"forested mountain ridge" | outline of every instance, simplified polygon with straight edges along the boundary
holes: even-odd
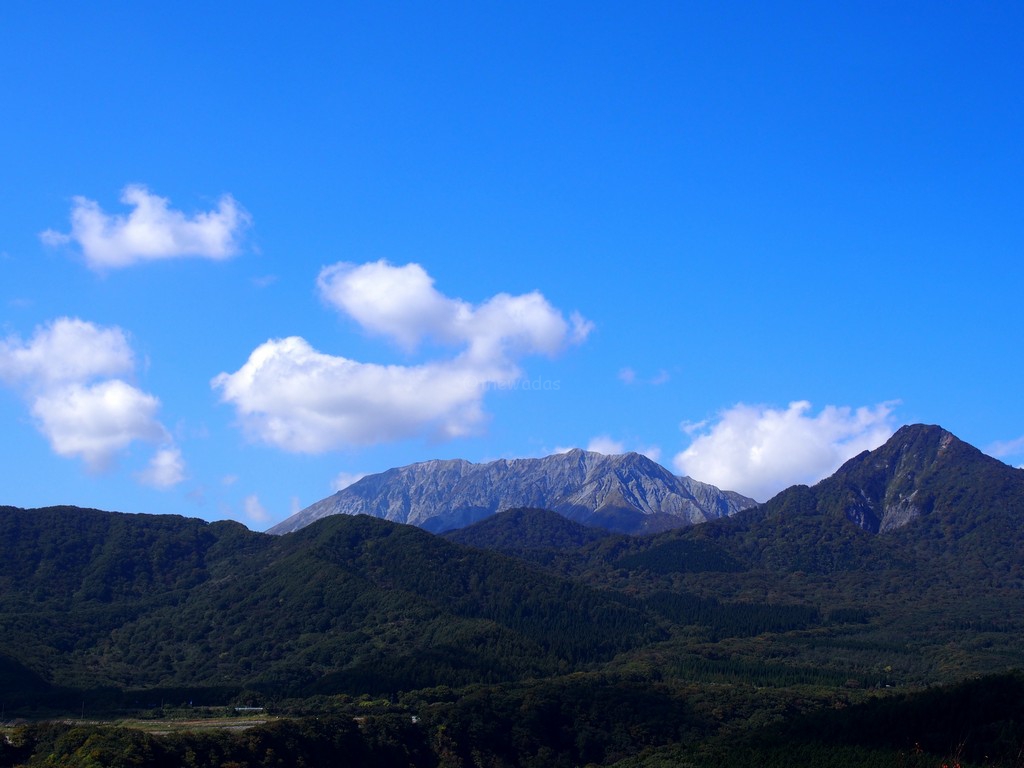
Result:
[[[66,506],[29,510],[0,506],[0,586],[4,595],[34,589],[37,599],[96,599],[104,603],[120,597],[139,597],[153,591],[186,590],[237,567],[238,563],[273,547],[274,541],[256,537],[242,524],[231,521],[206,522],[198,519],[171,515],[126,514]]]
[[[910,425],[899,429],[884,445],[848,460],[831,476],[812,486],[791,486],[763,504],[699,525],[638,538],[611,536],[589,528],[566,529],[541,512],[525,510],[495,516],[445,535],[452,539],[537,560],[542,547],[535,530],[551,527],[552,546],[543,558],[580,572],[606,567],[645,565],[663,573],[761,570],[826,574],[901,570],[923,579],[956,558],[959,567],[945,579],[965,577],[965,565],[973,564],[987,573],[994,567],[1008,572],[1024,547],[1024,472],[991,458],[938,426]]]
[[[729,515],[755,504],[752,499],[685,477],[678,477],[641,454],[605,455],[578,449],[538,459],[517,459],[475,464],[461,460],[427,461],[369,476],[301,511],[269,530],[277,534],[294,531],[317,519],[334,514],[367,514],[394,522],[409,523],[437,533],[462,527],[506,509],[530,507],[552,510],[584,524],[627,533],[642,533],[680,527]]]
[[[0,688],[6,713],[28,714],[155,709],[160,702],[251,703],[293,713],[345,715],[326,732],[320,721],[253,732],[252,739],[202,738],[180,743],[180,754],[210,755],[197,765],[275,765],[268,750],[337,749],[331,733],[379,756],[380,764],[537,766],[594,764],[651,765],[940,765],[937,755],[1012,755],[978,764],[1015,766],[1012,739],[1024,733],[1024,690],[1020,676],[876,707],[876,698],[1024,667],[1024,473],[981,454],[939,427],[902,428],[881,448],[859,455],[814,487],[793,486],[757,508],[697,525],[638,537],[589,528],[547,509],[511,509],[443,535],[365,515],[332,515],[287,535],[256,534],[233,522],[208,523],[176,516],[127,515],[68,507],[33,510],[0,507]],[[37,728],[0,743],[0,767],[28,764],[17,755],[39,754],[39,765],[77,766],[107,743],[112,766],[128,741],[157,755],[179,743],[90,730]],[[881,718],[904,724],[871,736],[863,727]],[[984,717],[971,720],[948,708],[965,702]],[[930,726],[940,720],[966,747]],[[914,758],[915,739],[936,759]],[[64,749],[66,762],[46,761]]]
[[[955,679],[957,675],[999,670],[1024,663],[1017,639],[1024,625],[1024,472],[992,459],[938,427],[916,425],[900,429],[884,446],[851,459],[834,475],[811,487],[794,485],[762,505],[706,524],[640,537],[608,535],[552,550],[515,546],[517,540],[529,541],[529,531],[515,526],[530,516],[499,516],[448,535],[507,552],[583,581],[631,591],[673,622],[702,630],[715,646],[678,645],[678,655],[699,646],[717,668],[723,655],[717,643],[727,634],[736,635],[749,620],[752,628],[805,626],[815,639],[779,634],[741,652],[733,642],[730,653],[750,673],[768,668],[763,659],[765,653],[857,674],[873,668],[873,659],[885,656],[894,673],[872,673],[878,678],[918,683]],[[922,501],[921,511],[899,526],[866,527],[850,507],[884,510],[907,501]],[[742,608],[757,603],[777,606],[773,619]],[[831,621],[853,621],[841,631],[827,627]],[[490,543],[482,534],[495,525]]]
[[[25,510],[0,508],[0,536],[6,557],[0,558],[0,652],[10,656],[13,676],[23,667],[57,685],[125,687],[247,685],[294,693],[385,690],[549,674],[603,658],[660,636],[642,607],[623,597],[559,578],[502,555],[462,547],[420,530],[364,516],[334,516],[285,538],[250,532],[235,523],[207,523],[175,517],[115,514],[72,508]]]
[[[443,537],[457,543],[511,553],[520,553],[551,550],[560,551],[577,548],[613,535],[606,530],[583,525],[550,510],[527,508],[513,508],[495,514],[463,528],[456,529],[443,533]]]
[[[990,457],[938,426],[910,425],[899,429],[883,446],[850,459],[837,472],[813,486],[794,486],[783,491],[761,506],[744,511],[728,521],[717,521],[685,533],[694,540],[714,539],[753,566],[765,566],[787,571],[826,572],[901,567],[923,574],[935,566],[948,567],[950,558],[960,561],[960,567],[946,578],[963,576],[965,560],[988,572],[997,567],[1006,572],[1018,558],[1024,542],[1024,472]]]
[[[823,505],[868,531],[885,533],[901,529],[917,519],[935,514],[969,518],[986,509],[1007,505],[1019,507],[1024,501],[1024,473],[990,457],[938,426],[910,425],[900,429],[879,449],[861,454],[845,463],[834,475],[818,484],[816,491]]]

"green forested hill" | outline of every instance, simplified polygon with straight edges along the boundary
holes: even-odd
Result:
[[[549,510],[526,508],[516,508],[503,511],[469,526],[444,533],[444,537],[457,543],[513,553],[575,549],[589,543],[601,540],[613,535],[609,531],[586,526]]]
[[[4,508],[0,513],[5,558],[0,559],[0,627],[4,641],[0,652],[56,685],[84,687],[250,686],[290,694],[345,691],[373,693],[431,685],[503,680],[566,671],[660,637],[639,602],[553,576],[502,555],[462,547],[414,528],[365,517],[335,516],[285,538],[253,533],[231,523],[208,524],[183,518],[123,515],[70,508],[27,510]]]
[[[529,508],[516,508],[503,511],[463,528],[445,532],[441,536],[457,543],[512,555],[526,561],[547,565],[563,561],[586,545],[603,540],[629,538],[606,530],[587,526],[549,510]]]
[[[940,428],[920,425],[904,428],[878,450],[860,455],[815,487],[791,487],[763,505],[727,519],[647,537],[605,536],[548,554],[542,561],[554,572],[632,594],[674,627],[670,641],[633,652],[632,664],[708,681],[832,680],[835,685],[917,685],[951,681],[969,675],[1024,665],[1024,515],[1024,472],[987,457]],[[529,538],[528,532],[517,532],[511,516],[503,521],[495,546],[517,551],[506,543]],[[519,556],[537,561],[535,551],[520,551]]]
[[[226,576],[236,563],[255,559],[264,546],[241,525],[228,522],[210,524],[174,516],[125,515],[71,507],[24,510],[4,506],[0,511],[0,652],[28,671],[55,685],[106,686],[116,682],[107,671],[108,660],[94,661],[113,631],[158,610],[172,610],[203,585]],[[29,692],[39,692],[40,685],[32,685]]]
[[[226,522],[208,524],[198,520],[174,516],[126,515],[72,507],[56,507],[29,511],[0,506],[0,589],[7,598],[27,596],[31,602],[67,606],[84,602],[106,603],[130,601],[158,593],[163,594],[191,588],[211,577],[210,568],[248,554],[256,540],[241,524]]]
[[[798,604],[817,609],[823,624],[800,633],[763,639],[757,645],[732,643],[731,658],[754,664],[768,656],[792,665],[803,663],[858,679],[895,684],[924,684],[954,680],[961,676],[1024,665],[1024,474],[966,445],[939,427],[917,426],[902,428],[883,447],[852,459],[834,475],[813,487],[791,487],[760,507],[720,521],[631,543],[631,553],[607,555],[597,543],[584,553],[586,570],[612,582],[622,565],[638,565],[650,588],[728,601]],[[679,551],[674,569],[664,551]],[[705,655],[721,657],[721,643]]]

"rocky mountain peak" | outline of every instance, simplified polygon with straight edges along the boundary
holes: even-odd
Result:
[[[552,509],[578,522],[624,532],[649,532],[687,525],[729,515],[756,503],[751,499],[673,474],[649,458],[637,453],[610,455],[577,449],[541,458],[503,459],[478,465],[462,460],[435,460],[409,465],[366,477],[271,528],[270,533],[288,533],[331,514],[367,514],[396,522],[412,524],[436,532],[459,528],[506,509],[524,507]]]
[[[901,427],[884,445],[873,451],[865,452],[849,460],[831,477],[824,480],[815,487],[822,495],[831,499],[831,504],[848,519],[866,530],[877,532],[891,531],[904,527],[913,520],[932,511],[937,500],[932,481],[938,474],[947,477],[972,471],[976,468],[1002,464],[938,426],[917,424]]]

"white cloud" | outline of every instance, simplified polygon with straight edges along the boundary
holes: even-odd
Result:
[[[659,386],[664,384],[668,382],[671,378],[670,374],[662,368],[651,380],[651,384],[655,386]]]
[[[662,451],[660,447],[655,445],[652,445],[645,448],[639,449],[637,452],[645,456],[655,462],[660,462]]]
[[[843,462],[862,451],[877,448],[895,431],[890,417],[896,403],[889,402],[870,407],[855,408],[827,406],[817,415],[810,414],[811,404],[805,400],[791,403],[786,410],[739,404],[721,413],[715,422],[703,426],[688,448],[675,456],[674,463],[677,471],[721,488],[737,491],[762,501],[793,484],[816,482],[834,472]]]
[[[998,441],[988,446],[985,452],[994,457],[998,458],[1011,457],[1024,453],[1024,436],[1015,439],[1004,441]]]
[[[482,405],[485,382],[517,378],[515,368],[476,369],[456,361],[416,366],[388,366],[358,362],[317,352],[303,338],[291,337],[264,343],[253,352],[243,367],[233,374],[222,373],[211,382],[221,393],[222,401],[233,403],[246,431],[255,439],[294,452],[320,453],[342,445],[364,445],[392,441],[427,432],[437,440],[472,434],[484,420]]]
[[[47,230],[39,235],[45,244],[54,246],[73,242],[79,245],[88,265],[94,269],[121,268],[138,262],[183,257],[198,257],[219,260],[228,258],[238,253],[241,234],[251,221],[248,213],[229,195],[221,196],[216,209],[187,216],[183,212],[169,208],[169,199],[152,194],[143,185],[127,185],[122,192],[121,202],[134,208],[128,215],[105,213],[96,202],[80,196],[73,197],[70,234]]]
[[[477,306],[439,294],[425,271],[416,263],[396,268],[383,261],[359,266],[341,263],[321,270],[317,283],[324,299],[368,329],[411,349],[427,338],[462,349],[456,355],[417,365],[385,365],[365,363],[320,352],[300,337],[269,340],[255,349],[245,364],[233,374],[221,373],[210,382],[224,401],[233,404],[245,430],[252,438],[294,452],[320,452],[347,445],[365,445],[425,435],[434,439],[448,439],[478,432],[486,419],[482,401],[487,390],[520,378],[519,357],[531,354],[552,355],[589,334],[590,324],[578,315],[568,321],[537,292],[515,297],[502,293]]]
[[[42,431],[58,455],[83,459],[92,471],[101,471],[108,469],[114,456],[135,440],[160,441],[166,437],[166,431],[154,417],[160,405],[157,399],[120,380],[114,379],[91,385],[73,384],[52,389],[35,397],[31,409]]]
[[[537,291],[517,296],[501,293],[476,307],[462,300],[445,297],[434,288],[433,280],[419,264],[396,267],[383,260],[361,265],[341,263],[324,268],[318,276],[317,285],[324,300],[351,317],[368,331],[390,338],[406,349],[414,349],[427,337],[440,343],[467,347],[465,356],[474,360],[486,361],[525,354],[555,355],[569,343],[582,343],[594,326],[574,312],[568,321]]]
[[[618,373],[617,378],[627,385],[633,385],[641,382],[637,372],[632,367],[623,367]],[[672,378],[666,370],[660,369],[657,374],[648,380],[642,382],[654,386],[659,386],[668,382]]]
[[[124,332],[118,327],[102,328],[82,320],[64,317],[57,319],[47,326],[37,328],[31,340],[26,344],[16,337],[10,337],[0,342],[0,378],[10,383],[26,382],[34,388],[44,388],[63,383],[84,381],[103,376],[113,376],[130,372],[134,367],[133,355]]]
[[[259,523],[266,522],[271,517],[260,501],[257,494],[252,494],[244,498],[243,505],[244,515],[251,521]]]
[[[361,479],[367,476],[365,473],[354,473],[342,471],[335,476],[331,484],[331,489],[335,492],[340,491],[350,486]]]
[[[451,343],[457,341],[456,326],[473,312],[467,303],[445,297],[434,288],[432,279],[420,265],[412,263],[400,268],[383,261],[361,265],[339,263],[323,268],[317,279],[317,285],[323,299],[352,318],[370,332],[391,338],[407,349],[414,349],[426,335]]]
[[[176,447],[172,446],[158,450],[151,460],[147,469],[138,474],[139,480],[144,484],[163,489],[172,487],[183,481],[185,477],[185,466],[180,450]]]
[[[78,319],[62,318],[38,328],[28,343],[12,336],[0,342],[0,379],[20,390],[28,402],[37,427],[49,442],[53,451],[60,456],[81,459],[92,472],[108,470],[116,456],[135,441],[167,444],[171,436],[156,417],[160,406],[159,399],[114,376],[133,372],[134,359],[125,334],[117,327],[104,328]],[[163,488],[181,481],[184,469],[180,454],[173,445],[164,445],[147,470],[138,475],[142,482]]]
[[[570,344],[576,345],[581,344],[586,340],[596,327],[594,323],[584,317],[577,311],[570,312],[570,324],[571,330],[568,340]]]
[[[585,450],[608,455],[620,455],[629,451],[634,451],[651,459],[656,462],[660,461],[661,453],[661,448],[655,445],[633,448],[627,448],[626,443],[612,438],[608,435],[599,435],[592,438],[588,443]],[[579,448],[574,446],[557,446],[549,452],[552,454],[563,454]]]
[[[690,436],[704,429],[710,423],[710,419],[705,419],[697,422],[685,421],[680,424],[681,431]]]
[[[622,442],[613,439],[607,435],[601,435],[593,438],[589,441],[586,450],[589,451],[609,455],[615,455],[622,454],[625,450]]]

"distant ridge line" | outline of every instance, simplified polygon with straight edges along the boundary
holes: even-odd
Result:
[[[638,452],[613,455],[575,449],[541,458],[504,459],[477,464],[460,459],[432,460],[395,468],[363,478],[344,489],[304,509],[267,531],[275,535],[292,532],[332,514],[365,514],[395,522],[411,524],[436,533],[462,527],[506,509],[525,507],[551,509],[574,521],[623,533],[650,533],[694,524],[730,515],[757,504],[753,499],[675,474]]]

